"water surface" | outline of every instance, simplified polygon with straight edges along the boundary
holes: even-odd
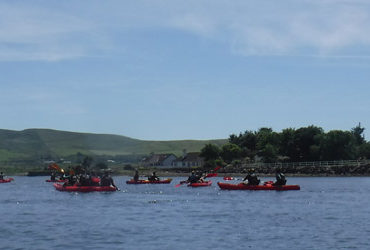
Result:
[[[69,193],[56,191],[51,183],[45,183],[45,177],[14,177],[15,181],[11,183],[0,184],[0,212],[2,216],[0,231],[2,249],[194,249],[370,249],[369,239],[370,229],[369,211],[370,177],[350,177],[288,178],[288,184],[299,184],[302,190],[281,192],[273,191],[230,191],[220,190],[216,184],[222,178],[212,178],[214,183],[211,187],[191,188],[184,185],[174,188],[183,178],[176,177],[171,184],[151,185],[128,185],[124,182],[131,177],[115,177],[115,182],[122,191],[110,193]]]

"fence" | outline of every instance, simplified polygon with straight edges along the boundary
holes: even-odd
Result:
[[[243,167],[250,168],[278,168],[276,167],[285,168],[290,167],[294,168],[305,167],[329,167],[327,166],[334,167],[341,167],[346,166],[359,167],[365,165],[369,165],[370,163],[370,159],[365,159],[367,160],[352,160],[330,161],[325,161],[303,162],[298,162],[276,163],[250,163],[243,166]]]

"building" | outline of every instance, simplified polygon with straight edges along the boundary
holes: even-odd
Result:
[[[173,162],[178,158],[173,154],[151,154],[150,156],[146,157],[141,161],[141,165],[145,167],[154,167],[165,168],[169,168],[173,167]]]
[[[185,155],[177,159],[173,162],[173,166],[176,167],[200,167],[204,164],[204,160],[201,156],[200,158],[200,152],[190,152],[185,154],[183,154]]]

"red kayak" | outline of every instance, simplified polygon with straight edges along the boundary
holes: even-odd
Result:
[[[205,181],[205,182],[189,183],[188,186],[193,187],[199,187],[210,186],[212,185],[212,181]]]
[[[234,180],[234,178],[229,176],[225,176],[224,178],[223,176],[223,179],[228,181],[229,180]]]
[[[219,175],[216,173],[210,173],[206,175],[206,178],[212,177],[216,177]]]
[[[118,190],[114,187],[112,186],[76,186],[78,185],[70,186],[64,186],[61,184],[55,183],[53,184],[56,189],[56,190],[60,191],[73,192],[110,192]]]
[[[47,182],[52,182],[65,183],[69,181],[66,179],[64,180],[44,180]],[[100,183],[100,178],[96,177],[92,177],[91,180],[93,183]]]
[[[69,181],[67,180],[44,180],[47,182],[64,182],[62,183]]]
[[[250,185],[242,183],[237,184],[223,183],[217,182],[219,183],[217,183],[220,188],[226,190],[272,190],[281,191],[296,190],[300,190],[300,186],[298,185],[289,185],[275,186],[269,183],[268,184],[260,185]]]
[[[171,183],[172,179],[170,178],[167,179],[155,181],[143,180],[138,180],[136,181],[132,179],[125,182],[128,184],[167,184]]]
[[[10,178],[6,179],[0,180],[0,183],[8,183],[14,180],[13,178]]]

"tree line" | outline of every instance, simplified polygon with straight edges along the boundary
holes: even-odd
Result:
[[[298,129],[292,128],[285,129],[280,132],[276,132],[269,128],[261,128],[257,131],[246,131],[238,135],[234,134],[230,135],[227,143],[220,147],[213,144],[208,144],[203,147],[201,151],[201,156],[206,160],[206,166],[212,167],[219,164],[229,164],[238,161],[254,162],[259,161],[268,163],[275,162],[323,161],[338,160],[349,160],[366,159],[370,158],[370,142],[365,140],[364,133],[364,129],[360,124],[348,131],[333,130],[326,132],[321,128],[313,125],[306,127],[302,127]]]

